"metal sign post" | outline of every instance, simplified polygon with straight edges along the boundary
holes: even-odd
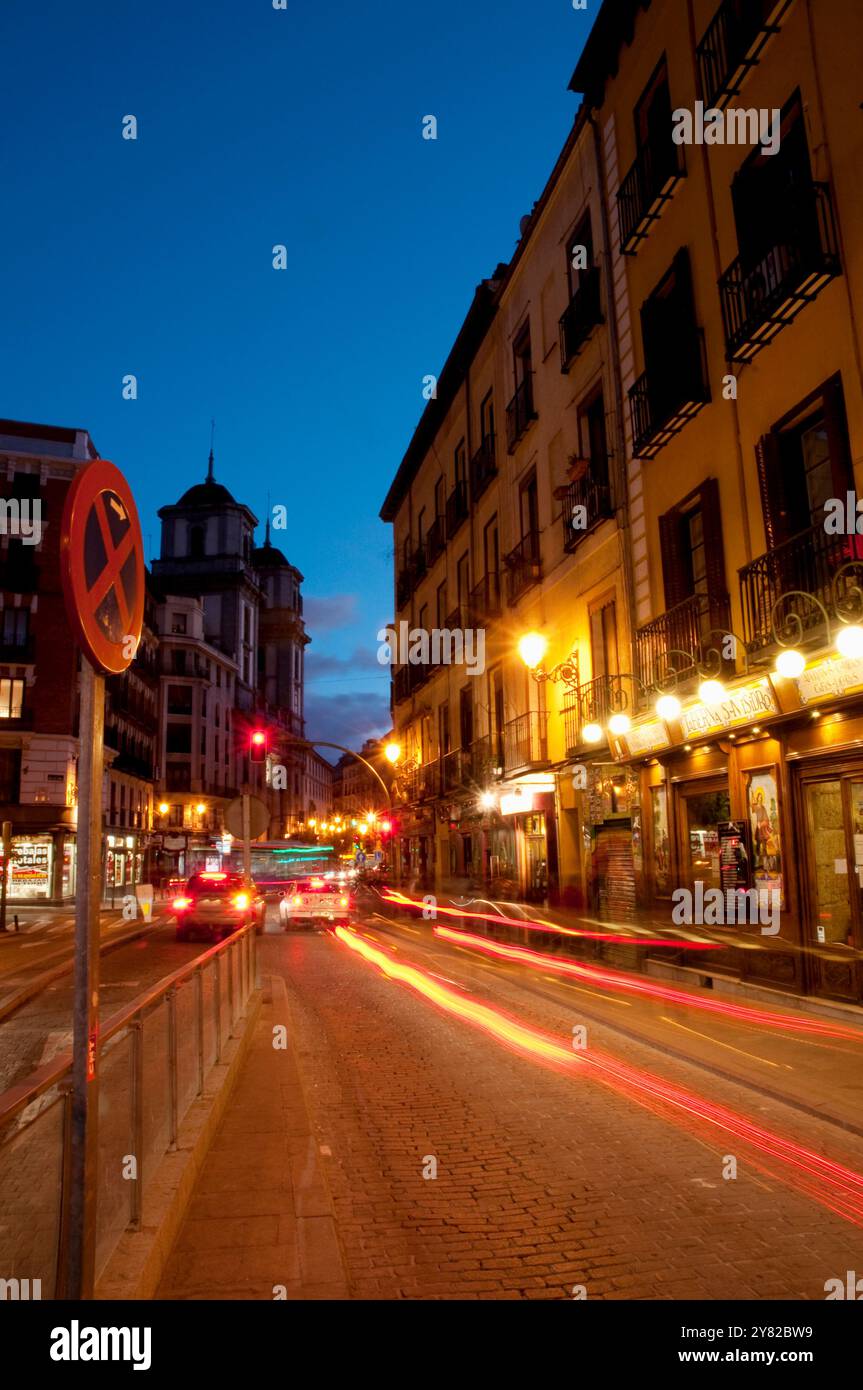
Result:
[[[80,742],[78,781],[79,791],[73,1021],[73,1071],[71,1161],[67,1294],[72,1299],[92,1298],[95,1262],[99,1096],[97,1066],[98,1040],[101,865],[101,830],[105,680],[82,655],[81,665]]]
[[[12,825],[10,821],[3,821],[2,826],[3,854],[2,879],[0,883],[0,931],[6,932],[7,900],[9,869],[11,858]]]
[[[145,595],[145,577],[142,536],[134,500],[124,475],[107,460],[94,460],[79,471],[67,492],[60,534],[60,566],[67,616],[81,651],[78,780],[77,871],[73,1011],[73,1051],[71,1121],[69,1140],[70,1183],[68,1218],[64,1220],[65,1266],[60,1275],[63,1297],[88,1300],[94,1294],[97,1227],[99,1067],[99,978],[105,673],[120,674],[134,658],[142,631]]]

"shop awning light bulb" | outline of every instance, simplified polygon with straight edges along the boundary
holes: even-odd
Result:
[[[531,632],[520,638],[518,645],[518,653],[525,666],[531,670],[536,669],[541,663],[547,651],[548,645],[547,639],[541,633]]]
[[[794,649],[790,649],[779,652],[775,662],[775,671],[784,678],[791,679],[799,677],[805,669],[806,661],[802,653]]]
[[[721,681],[714,679],[707,679],[702,681],[699,687],[699,697],[703,703],[708,704],[718,702],[725,698],[725,688]]]
[[[610,731],[614,736],[619,737],[624,735],[631,729],[631,720],[626,714],[620,713],[616,713],[610,718],[608,727]]]
[[[674,721],[679,717],[682,708],[680,700],[675,696],[671,694],[665,694],[660,696],[656,702],[655,711],[658,717],[664,720]]]
[[[598,743],[602,741],[603,737],[603,730],[599,724],[592,722],[585,725],[582,730],[582,737],[586,743]]]
[[[837,635],[836,644],[838,650],[843,657],[850,658],[858,658],[863,656],[863,627],[856,625],[850,625],[842,628]]]

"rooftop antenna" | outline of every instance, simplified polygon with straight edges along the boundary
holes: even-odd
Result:
[[[211,419],[211,439],[208,463],[208,470],[206,482],[214,482],[213,468],[214,464],[214,454],[213,449],[215,425],[214,419]]]

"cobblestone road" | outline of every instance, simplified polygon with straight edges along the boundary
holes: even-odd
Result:
[[[756,1170],[734,1139],[691,1121],[675,1122],[580,1076],[560,1073],[517,1054],[379,973],[330,935],[301,934],[264,938],[260,966],[285,977],[295,1041],[312,1120],[323,1154],[354,1298],[570,1298],[580,1284],[589,1298],[824,1298],[824,1280],[863,1267],[862,1231],[777,1179]],[[567,1039],[577,1016],[571,996],[549,984],[546,1000],[513,975],[428,939],[428,933],[369,920],[362,928],[405,963],[417,963],[525,1022]],[[614,1055],[741,1112],[763,1125],[863,1173],[863,1143],[773,1101],[599,1028],[592,1039]],[[722,1180],[723,1155],[740,1154],[739,1178]],[[437,1178],[424,1179],[431,1158],[437,1161]]]

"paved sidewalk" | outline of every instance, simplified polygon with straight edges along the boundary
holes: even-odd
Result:
[[[279,976],[264,980],[264,1003],[248,1053],[222,1123],[204,1163],[187,1215],[156,1296],[165,1299],[336,1299],[349,1297],[347,1278],[337,1237],[330,1194],[322,1173],[317,1144],[313,1136],[297,1068],[285,984]],[[288,1047],[277,1048],[275,1029],[285,1027]]]

